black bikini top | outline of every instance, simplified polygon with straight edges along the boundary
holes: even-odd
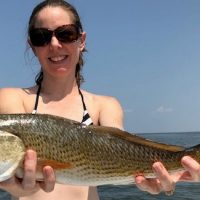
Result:
[[[79,90],[79,94],[80,94],[83,106],[83,115],[82,122],[80,123],[87,125],[87,126],[92,125],[93,125],[93,122],[88,112],[85,104],[83,95],[80,89]],[[32,112],[32,114],[36,114],[37,112],[38,105],[40,92],[41,90],[41,84],[39,84],[38,89],[36,95],[35,103],[34,108]]]

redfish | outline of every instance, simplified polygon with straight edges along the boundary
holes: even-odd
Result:
[[[184,147],[159,143],[151,141],[146,139],[115,128],[99,126],[86,126],[78,122],[64,118],[45,114],[0,114],[0,181],[4,181],[14,175],[23,176],[23,160],[26,149],[32,149],[36,151],[38,156],[38,180],[42,179],[41,170],[43,166],[49,165],[53,167],[56,175],[56,181],[63,184],[80,185],[96,186],[100,185],[113,184],[117,185],[134,183],[134,177],[140,174],[147,176],[153,176],[152,165],[155,161],[159,161],[163,162],[167,169],[171,171],[182,169],[180,162],[181,158],[185,155],[190,155],[200,162],[200,145],[185,149]]]

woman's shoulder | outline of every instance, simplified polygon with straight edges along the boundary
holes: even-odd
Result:
[[[33,87],[27,88],[0,88],[0,96],[3,97],[23,97],[25,95],[35,94],[36,88],[34,85]]]
[[[0,103],[3,103],[6,99],[6,101],[13,100],[13,98],[17,98],[17,100],[19,96],[21,91],[21,88],[1,88],[0,91]]]
[[[103,95],[93,93],[83,90],[82,90],[85,97],[92,101],[96,103],[105,105],[106,104],[114,104],[112,103],[117,104],[115,103],[120,104],[116,97]]]
[[[0,112],[3,113],[21,112],[24,112],[24,105],[23,96],[26,94],[25,89],[19,88],[1,88],[0,91]]]
[[[84,96],[90,101],[93,106],[94,110],[98,110],[98,120],[100,125],[107,126],[111,126],[123,129],[123,110],[121,105],[119,101],[116,97],[111,96],[101,95],[96,94],[85,91],[83,91]]]

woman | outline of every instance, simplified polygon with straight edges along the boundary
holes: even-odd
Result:
[[[0,107],[0,113],[46,113],[60,116],[72,119],[89,125],[91,124],[117,127],[123,129],[122,121],[123,115],[122,109],[117,100],[111,97],[101,96],[84,91],[79,88],[82,81],[82,77],[80,73],[83,63],[82,52],[85,52],[85,43],[86,33],[82,31],[82,26],[78,15],[76,11],[71,5],[64,1],[55,0],[53,1],[45,1],[39,4],[33,11],[29,21],[28,34],[28,42],[34,53],[41,65],[41,72],[37,78],[37,85],[27,89],[13,88],[2,89],[0,92],[0,100],[4,99]],[[50,166],[46,166],[43,171],[45,180],[42,184],[36,183],[35,179],[36,157],[36,153],[31,150],[27,152],[24,165],[25,169],[25,175],[22,182],[14,177],[0,186],[16,197],[25,197],[19,199],[60,199],[80,200],[91,199],[98,199],[96,188],[67,186],[55,184],[55,178],[53,170]],[[53,190],[53,192],[49,193],[45,193]]]
[[[26,89],[16,88],[6,88],[0,90],[0,113],[46,113],[60,116],[75,120],[89,125],[91,124],[109,126],[115,127],[123,129],[123,111],[118,101],[114,97],[101,96],[90,93],[80,89],[80,86],[83,79],[80,73],[83,63],[82,55],[85,50],[85,44],[86,34],[83,30],[78,14],[75,9],[67,2],[60,0],[47,0],[37,5],[33,11],[29,21],[28,34],[28,42],[34,53],[41,65],[41,71],[37,78],[35,86]],[[45,166],[43,169],[44,182],[37,182],[35,179],[35,174],[37,162],[37,157],[36,152],[29,150],[25,154],[24,169],[25,171],[23,181],[14,177],[7,181],[0,183],[0,187],[12,194],[15,199],[29,200],[38,199],[46,200],[57,199],[62,200],[66,199],[73,200],[91,200],[99,199],[96,189],[92,187],[70,186],[55,184],[55,176],[51,166]],[[174,191],[174,182],[182,177],[184,173],[178,174],[174,177],[170,176],[164,168],[161,163],[155,163],[153,167],[157,173],[158,179],[148,180],[141,176],[136,178],[136,182],[141,189],[154,193],[158,193],[163,190],[170,191]]]

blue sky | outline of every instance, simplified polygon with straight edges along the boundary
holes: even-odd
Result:
[[[87,33],[87,47],[88,51],[85,56],[84,76],[86,81],[82,87],[94,93],[114,96],[120,101],[125,112],[125,119],[124,123],[127,130],[138,133],[143,132],[157,132],[200,131],[200,13],[200,0],[126,0],[122,1],[114,0],[103,0],[99,1],[89,0],[69,0],[76,7],[80,14],[84,28]],[[28,87],[33,85],[35,75],[39,69],[38,63],[26,45],[26,30],[29,16],[34,6],[41,1],[35,0],[16,0],[14,1],[6,1],[1,4],[0,11],[1,36],[0,39],[1,46],[0,87]]]

